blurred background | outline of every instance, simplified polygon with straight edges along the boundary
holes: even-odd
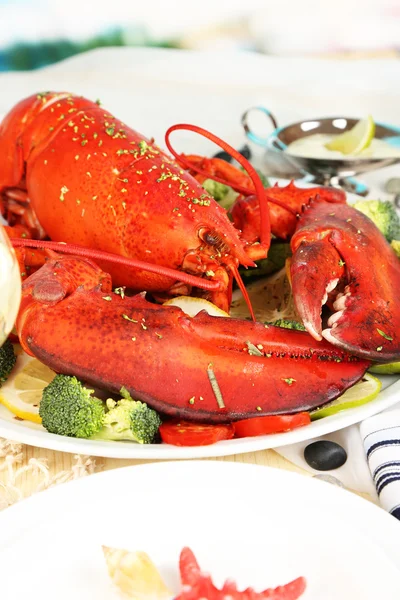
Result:
[[[185,0],[153,0],[146,2],[135,0],[70,0],[61,2],[57,0],[0,0],[0,71],[33,70],[94,48],[108,46],[153,46],[192,49],[240,49],[278,56],[300,56],[370,58],[400,57],[400,0],[265,0],[203,0],[196,2]]]

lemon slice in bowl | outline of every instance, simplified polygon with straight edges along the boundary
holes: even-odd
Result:
[[[380,391],[382,385],[381,381],[368,373],[366,373],[360,381],[352,387],[347,390],[338,398],[316,410],[310,413],[311,420],[315,420],[326,417],[347,409],[354,408],[367,403],[375,399]]]
[[[170,306],[176,306],[180,308],[188,315],[192,317],[196,315],[204,309],[208,314],[212,316],[229,317],[230,315],[212,303],[204,299],[186,296],[178,296],[167,301],[163,303],[163,305]]]
[[[352,129],[334,137],[333,140],[325,144],[325,147],[329,150],[341,152],[343,154],[348,155],[350,154],[357,155],[370,146],[375,134],[375,124],[371,116],[366,117],[368,118],[358,121]]]
[[[35,358],[31,357],[24,353],[18,355],[17,361],[9,377],[0,389],[0,403],[13,413],[18,418],[40,424],[39,407],[43,390],[52,380],[57,374]]]

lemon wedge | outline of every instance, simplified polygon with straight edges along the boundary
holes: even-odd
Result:
[[[204,299],[186,296],[180,296],[171,299],[165,302],[164,305],[171,306],[176,306],[180,308],[188,315],[192,317],[196,315],[204,309],[208,314],[212,316],[229,317],[230,315],[212,303]]]
[[[375,399],[381,389],[382,384],[380,380],[371,375],[366,373],[360,381],[335,400],[310,413],[311,419],[315,420],[332,415],[344,410],[357,407],[367,403]]]
[[[329,150],[341,152],[343,154],[347,155],[352,154],[357,155],[370,146],[375,134],[375,124],[371,116],[366,117],[368,118],[358,121],[352,129],[334,137],[333,140],[325,144],[325,147]]]
[[[18,418],[40,424],[39,407],[43,390],[52,380],[57,374],[35,358],[29,356],[25,353],[20,353],[17,358],[17,361],[9,377],[0,389],[0,403],[13,413]]]
[[[164,583],[156,567],[147,554],[143,552],[131,552],[121,549],[110,548],[103,546],[103,550],[107,565],[109,575],[114,584],[122,594],[122,597],[132,600],[170,600],[173,596]]]

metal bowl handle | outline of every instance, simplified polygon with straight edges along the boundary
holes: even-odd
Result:
[[[275,130],[279,127],[276,119],[272,113],[267,108],[260,106],[252,107],[246,110],[242,116],[241,121],[243,127],[246,135],[248,139],[257,144],[261,146],[265,146],[267,142],[268,138],[263,138],[255,134],[251,129],[248,123],[248,117],[251,112],[256,111],[260,111],[268,117],[272,124]]]

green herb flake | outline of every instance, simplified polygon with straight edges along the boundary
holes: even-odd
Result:
[[[195,396],[194,396],[190,398],[188,402],[190,403],[188,404],[194,405],[195,401]]]
[[[134,323],[138,323],[138,321],[130,318],[128,315],[124,314],[122,314],[122,318],[123,318],[128,321]]]
[[[282,378],[282,380],[290,386],[295,382],[297,381],[293,378]]]
[[[207,374],[214,394],[219,408],[221,409],[225,408],[225,406],[222,394],[217,380],[215,374],[213,370],[213,364],[209,363],[207,370]]]
[[[110,301],[112,300],[111,296],[105,296],[101,298],[106,301]]]
[[[385,333],[381,329],[377,328],[377,332],[384,338],[389,341],[393,341],[393,338]]]
[[[126,287],[125,286],[123,287],[118,287],[114,289],[114,293],[121,296],[122,299],[124,299],[125,295],[125,291]]]
[[[253,356],[263,356],[263,353],[253,344],[249,341],[246,341],[246,344],[248,349],[248,353]]]

